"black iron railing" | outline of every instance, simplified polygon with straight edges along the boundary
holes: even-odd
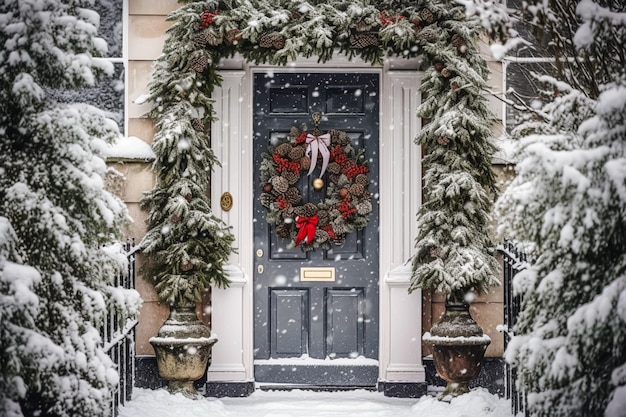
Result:
[[[118,416],[119,407],[131,399],[133,385],[134,383],[134,356],[135,358],[134,337],[135,328],[137,320],[128,320],[121,322],[117,314],[110,314],[106,317],[105,324],[101,330],[103,338],[105,350],[117,366],[117,370],[119,375],[119,383],[112,394],[111,416],[114,417]],[[134,240],[125,243],[123,248],[128,259],[127,269],[115,278],[114,286],[129,289],[135,289],[135,249]]]
[[[508,344],[513,334],[514,327],[521,309],[522,299],[521,295],[516,295],[513,290],[513,280],[516,275],[530,265],[531,259],[513,242],[509,241],[505,241],[500,249],[503,257],[504,311],[504,324],[506,328],[505,335],[505,348]],[[505,366],[505,393],[507,397],[511,399],[511,403],[513,415],[518,415],[518,413],[525,411],[526,398],[524,392],[518,389],[516,385],[517,373],[516,369],[507,363]]]

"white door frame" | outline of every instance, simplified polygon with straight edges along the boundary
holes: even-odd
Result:
[[[211,146],[222,165],[212,174],[211,193],[214,214],[233,227],[238,253],[231,256],[228,267],[232,283],[228,289],[213,289],[212,304],[212,330],[220,341],[213,347],[212,362],[208,372],[208,383],[237,383],[254,381],[253,350],[253,290],[254,222],[265,220],[252,218],[254,193],[252,179],[254,174],[252,143],[252,73],[260,71],[368,71],[381,73],[380,106],[380,172],[379,195],[380,211],[380,310],[379,383],[425,383],[425,373],[421,358],[422,298],[419,290],[409,295],[407,291],[411,271],[407,262],[412,253],[416,231],[415,215],[421,203],[421,149],[413,141],[420,127],[420,121],[415,114],[420,100],[418,62],[404,59],[387,60],[383,66],[374,67],[364,62],[340,58],[321,64],[312,59],[303,59],[283,67],[251,64],[240,58],[223,61],[220,72],[224,82],[212,92],[217,120],[211,127]],[[234,197],[231,211],[223,211],[218,202],[225,191]]]

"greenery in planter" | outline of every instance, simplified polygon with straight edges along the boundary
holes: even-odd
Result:
[[[210,0],[188,2],[168,17],[173,23],[161,57],[157,61],[148,99],[154,103],[152,115],[157,120],[157,132],[153,146],[157,157],[155,165],[159,178],[158,186],[143,199],[143,206],[150,210],[150,229],[142,244],[145,252],[158,255],[153,260],[157,289],[164,300],[194,299],[210,280],[223,284],[221,267],[231,250],[232,237],[224,224],[211,217],[209,203],[204,195],[212,166],[218,162],[209,148],[206,126],[214,119],[211,97],[214,88],[222,83],[217,69],[221,59],[239,54],[250,62],[282,65],[315,55],[323,63],[337,54],[379,65],[387,56],[424,57],[422,92],[424,99],[418,115],[430,120],[416,140],[429,151],[425,159],[426,202],[418,214],[419,232],[411,290],[420,287],[449,292],[473,289],[483,291],[497,283],[497,269],[487,232],[491,202],[489,193],[495,193],[495,183],[490,161],[495,149],[489,140],[492,117],[482,94],[488,74],[487,66],[477,47],[477,40],[483,30],[477,17],[468,17],[464,5],[452,0],[436,1],[361,0],[307,1],[301,0],[221,1]],[[207,238],[194,234],[200,220]],[[182,271],[183,266],[190,264],[194,269]],[[204,255],[214,255],[209,265]]]

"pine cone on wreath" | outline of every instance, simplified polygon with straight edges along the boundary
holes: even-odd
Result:
[[[339,174],[341,171],[341,167],[338,163],[334,162],[330,162],[327,167],[327,171],[331,173],[332,174]]]
[[[340,131],[337,136],[337,144],[338,144],[343,147],[344,147],[350,143],[350,139],[346,132]]]
[[[201,73],[205,71],[208,66],[208,58],[205,52],[200,50],[192,54],[189,60],[188,64],[189,68],[196,72]]]
[[[305,156],[305,148],[302,146],[295,146],[290,149],[289,154],[289,158],[294,161],[298,161],[299,160],[303,157]]]
[[[305,156],[300,159],[300,165],[303,170],[308,170],[310,167],[311,162],[309,157]]]
[[[316,229],[315,234],[315,240],[322,243],[327,241],[329,238],[329,236],[327,232],[323,230],[319,229]]]
[[[281,157],[284,157],[288,155],[292,148],[290,144],[286,143],[282,143],[275,148],[274,153],[275,153]]]
[[[193,118],[190,123],[193,129],[198,132],[205,132],[205,127],[203,122],[201,119]]]
[[[347,233],[347,229],[344,223],[342,222],[334,222],[332,225],[333,230],[334,230],[337,235],[343,235]]]
[[[306,203],[303,207],[302,205],[303,211],[303,216],[308,217],[314,216],[317,212],[318,210],[316,205],[312,203]]]
[[[274,201],[274,197],[271,195],[267,193],[262,193],[260,197],[260,201],[263,206],[269,209],[271,209],[272,204]]]
[[[369,201],[363,201],[365,202],[358,203],[355,208],[356,208],[358,214],[362,216],[368,215],[368,214],[372,212],[373,207]]]
[[[302,198],[298,189],[293,187],[290,187],[285,193],[285,199],[290,203],[293,205],[298,204],[302,199]]]
[[[288,181],[289,185],[293,185],[297,183],[300,177],[298,175],[291,171],[284,171],[281,173],[281,177],[282,175]]]
[[[323,227],[329,224],[330,224],[330,216],[327,210],[318,210],[318,227]]]
[[[355,182],[356,184],[360,184],[365,187],[367,187],[369,184],[369,178],[364,174],[358,174],[355,178]]]
[[[274,188],[277,192],[282,194],[286,192],[289,188],[289,184],[288,180],[281,176],[273,176],[270,181]]]
[[[290,236],[290,228],[285,223],[278,225],[275,228],[276,235],[281,238],[289,238]]]
[[[373,32],[365,32],[361,33],[355,33],[350,36],[350,43],[352,48],[361,49],[373,46],[377,46],[379,43],[379,38],[377,33]]]
[[[340,183],[339,182],[341,178],[341,174],[332,174],[332,172],[329,176],[329,180],[332,182],[336,183]]]
[[[349,192],[350,194],[358,197],[362,196],[365,190],[364,186],[360,184],[355,184],[357,183],[353,184],[349,187]]]

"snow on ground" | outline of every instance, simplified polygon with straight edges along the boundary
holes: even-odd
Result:
[[[223,417],[512,417],[509,401],[493,395],[483,389],[477,389],[467,394],[454,399],[449,403],[441,402],[431,396],[426,396],[419,399],[395,398],[385,397],[382,393],[363,390],[332,392],[317,392],[296,390],[287,392],[283,391],[273,391],[267,392],[258,390],[249,397],[241,398],[202,398],[198,400],[189,399],[180,394],[171,395],[165,389],[153,390],[134,388],[133,399],[120,409],[119,417],[193,417],[200,416]]]

